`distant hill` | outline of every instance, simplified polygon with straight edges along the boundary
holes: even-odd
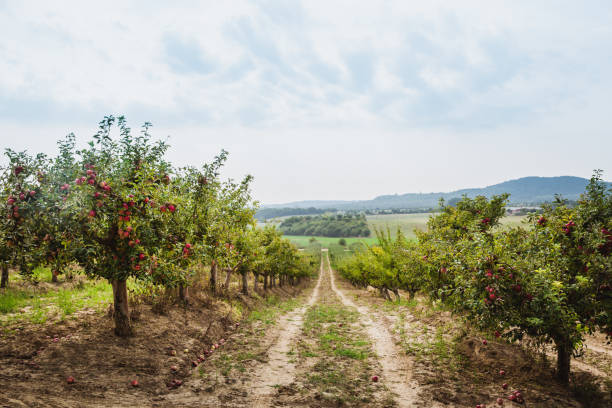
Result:
[[[341,210],[409,209],[437,207],[440,198],[444,198],[447,202],[453,199],[457,199],[464,195],[471,197],[479,195],[489,196],[505,193],[510,193],[510,204],[515,205],[529,205],[540,204],[554,199],[555,194],[559,194],[567,200],[577,200],[590,180],[584,178],[569,176],[561,176],[559,177],[526,177],[497,184],[482,188],[465,189],[444,193],[411,193],[379,196],[371,200],[349,201],[320,201],[312,200],[265,206],[263,208],[334,208]],[[608,183],[611,187],[612,183]]]

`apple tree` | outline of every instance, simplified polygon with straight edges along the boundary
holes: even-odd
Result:
[[[150,256],[159,250],[159,230],[164,228],[165,218],[161,216],[163,203],[152,202],[151,198],[156,196],[159,186],[169,181],[170,164],[164,158],[168,146],[163,141],[153,142],[148,131],[151,124],[145,123],[140,135],[134,136],[122,116],[117,118],[110,116],[101,121],[98,132],[89,143],[88,147],[78,152],[80,173],[70,187],[75,190],[68,197],[71,214],[79,223],[79,249],[74,254],[88,276],[106,278],[113,286],[115,333],[120,336],[130,336],[132,331],[127,292],[127,279],[131,277],[138,279],[146,278],[148,270],[154,265]],[[116,124],[119,131],[118,140],[113,139],[110,134]]]
[[[16,152],[8,148],[5,152],[9,162],[2,170],[1,183],[2,189],[1,196],[4,203],[0,220],[0,237],[3,245],[0,251],[1,271],[0,287],[7,287],[9,278],[8,269],[11,265],[18,267],[21,273],[27,277],[31,274],[35,260],[33,256],[39,245],[36,234],[37,216],[40,212],[40,184],[48,161],[45,155],[41,154],[32,156],[25,152]]]
[[[67,209],[67,200],[72,187],[72,183],[78,172],[77,161],[75,155],[75,138],[74,134],[69,134],[65,139],[58,142],[59,150],[59,155],[53,159],[47,171],[39,177],[41,190],[39,198],[39,211],[37,215],[36,232],[39,245],[37,253],[38,257],[38,264],[47,264],[51,266],[52,281],[57,283],[57,276],[74,260],[72,252],[77,226]]]
[[[553,205],[546,205],[540,215],[531,217],[533,228],[529,243],[531,247],[539,249],[534,255],[536,265],[548,274],[551,286],[560,302],[560,307],[551,323],[544,320],[541,324],[548,329],[548,335],[555,344],[558,354],[558,374],[561,380],[568,381],[571,354],[582,345],[585,334],[600,330],[612,338],[612,192],[603,180],[601,171],[596,171],[575,207],[569,207],[560,199]]]

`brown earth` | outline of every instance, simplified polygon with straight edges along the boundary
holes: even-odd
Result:
[[[612,407],[612,349],[603,336],[588,336],[583,357],[572,359],[572,377],[570,389],[563,387],[554,378],[555,360],[546,355],[528,351],[526,347],[497,340],[492,336],[484,336],[456,316],[436,305],[431,305],[424,299],[398,304],[387,302],[374,291],[367,291],[353,287],[347,281],[339,280],[337,286],[365,312],[370,312],[371,320],[385,326],[392,335],[396,345],[402,347],[409,357],[412,364],[412,380],[417,383],[420,399],[427,402],[426,406],[473,407],[480,403],[489,407],[498,406],[496,400],[502,398],[503,406],[556,407]],[[506,398],[515,390],[519,390],[525,399],[525,405],[512,402]],[[504,383],[509,384],[507,389],[501,388]],[[504,370],[505,374],[500,376],[500,370]]]
[[[80,313],[78,320],[68,320],[42,325],[22,324],[11,328],[0,335],[0,407],[165,407],[184,406],[171,401],[171,396],[184,389],[193,390],[194,369],[191,364],[207,351],[222,339],[228,339],[216,353],[222,353],[238,336],[236,323],[254,309],[264,306],[261,298],[250,298],[237,295],[230,301],[211,298],[204,293],[199,297],[192,297],[190,306],[171,306],[165,315],[154,313],[148,305],[137,306],[133,314],[136,333],[132,338],[124,339],[114,336],[112,319],[107,315]],[[303,288],[272,288],[268,293],[284,299],[291,298]],[[183,382],[181,386],[167,386],[175,379]],[[74,378],[74,384],[66,383],[69,376]],[[131,385],[133,380],[138,380],[138,388]],[[171,350],[177,351],[175,356],[170,355]],[[170,369],[176,365],[176,373]]]
[[[528,348],[487,337],[487,344],[483,344],[483,335],[440,306],[421,299],[397,304],[385,301],[372,291],[355,288],[331,271],[325,255],[318,279],[298,288],[275,288],[270,291],[278,301],[234,295],[229,299],[212,298],[203,293],[192,298],[190,306],[171,306],[165,314],[153,313],[151,306],[143,304],[135,312],[136,336],[122,340],[112,334],[112,318],[96,314],[81,313],[79,319],[42,325],[23,324],[0,336],[0,407],[361,407],[473,407],[477,404],[496,406],[496,398],[503,398],[503,406],[554,407],[612,407],[612,348],[601,335],[589,337],[583,356],[573,360],[571,387],[558,385],[553,376],[554,361],[544,353],[527,352]],[[526,402],[520,405],[506,399],[512,390],[520,390]],[[75,377],[74,385],[66,383],[67,376]],[[132,387],[130,381],[137,379],[139,387]],[[183,381],[180,386],[172,385],[173,380]]]

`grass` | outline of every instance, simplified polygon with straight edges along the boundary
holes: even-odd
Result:
[[[275,323],[279,315],[292,310],[301,304],[297,298],[291,298],[286,300],[282,300],[277,296],[273,295],[266,298],[266,305],[260,309],[254,310],[249,314],[248,320],[252,322],[255,321],[259,321],[267,325],[271,325]]]
[[[407,355],[412,355],[417,362],[429,364],[448,373],[456,373],[463,364],[463,358],[457,348],[462,336],[462,322],[454,320],[437,319],[446,309],[438,302],[431,302],[418,297],[410,300],[403,299],[399,302],[385,302],[384,309],[389,313],[395,311],[398,319],[394,328],[400,339],[400,343]],[[406,316],[410,314],[420,320],[408,323]],[[435,376],[431,378],[432,382],[440,381],[441,376]],[[420,321],[424,318],[430,319],[429,323]]]
[[[428,221],[431,213],[418,213],[416,214],[401,214],[367,215],[368,226],[372,232],[372,236],[365,238],[352,237],[344,238],[347,243],[347,249],[352,243],[361,242],[371,245],[377,242],[374,231],[389,228],[393,235],[399,228],[406,237],[410,239],[415,239],[416,237],[414,230],[426,230]],[[333,244],[337,244],[340,238],[324,237],[296,236],[284,236],[301,248],[307,248],[312,238],[313,238],[324,247],[328,247]],[[504,227],[511,227],[521,225],[527,216],[505,216],[501,222]]]
[[[317,359],[311,369],[306,375],[306,380],[309,384],[308,388],[317,390],[317,395],[326,400],[325,405],[330,404],[334,406],[356,406],[371,402],[373,398],[373,388],[369,379],[369,374],[372,370],[371,361],[374,356],[371,350],[371,344],[359,325],[358,312],[335,302],[329,298],[323,303],[314,305],[306,311],[298,350],[301,358],[315,357]]]
[[[337,244],[341,238],[323,237],[299,236],[293,236],[287,235],[283,237],[288,239],[295,244],[300,248],[304,248],[308,247],[312,238],[313,238],[324,247],[327,247],[331,244]],[[361,238],[357,237],[350,237],[346,238],[347,247],[356,242],[364,242],[370,245],[377,242],[377,239],[374,237]]]
[[[431,214],[429,213],[418,213],[414,214],[397,214],[375,215],[367,215],[367,221],[372,233],[376,230],[386,230],[388,227],[393,235],[399,229],[408,238],[413,239],[417,237],[414,233],[414,229],[425,230],[427,222]]]
[[[370,343],[363,339],[355,338],[355,333],[351,330],[350,325],[358,321],[358,312],[340,306],[332,305],[318,305],[309,309],[306,315],[304,326],[304,331],[314,333],[317,339],[319,350],[329,355],[339,356],[357,360],[365,360],[369,355]]]
[[[399,214],[371,215],[367,216],[368,224],[373,234],[375,230],[377,230],[389,228],[392,234],[396,233],[398,227],[407,238],[413,239],[417,238],[414,232],[415,229],[423,231],[426,230],[428,220],[432,213],[418,213],[416,214]],[[501,221],[502,225],[506,227],[518,226],[521,225],[527,216],[506,216]]]
[[[22,279],[16,277],[9,288],[0,291],[0,325],[4,326],[20,322],[28,322],[41,325],[51,318],[63,319],[72,315],[79,310],[87,308],[93,308],[99,310],[103,309],[105,305],[112,301],[112,287],[105,281],[81,281],[69,288],[58,287],[45,290],[43,289],[19,284]]]

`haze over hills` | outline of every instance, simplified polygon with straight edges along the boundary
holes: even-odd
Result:
[[[505,193],[510,193],[510,205],[534,205],[554,200],[555,193],[566,199],[577,200],[590,180],[584,178],[569,176],[560,176],[558,177],[526,177],[507,181],[482,188],[463,189],[450,192],[426,193],[411,193],[379,196],[371,200],[342,201],[324,200],[312,200],[270,205],[264,205],[263,208],[307,208],[326,209],[333,208],[343,210],[406,209],[433,208],[438,206],[439,199],[442,198],[447,201],[466,195],[472,197],[479,195],[490,196]],[[608,183],[611,187],[612,183]]]

